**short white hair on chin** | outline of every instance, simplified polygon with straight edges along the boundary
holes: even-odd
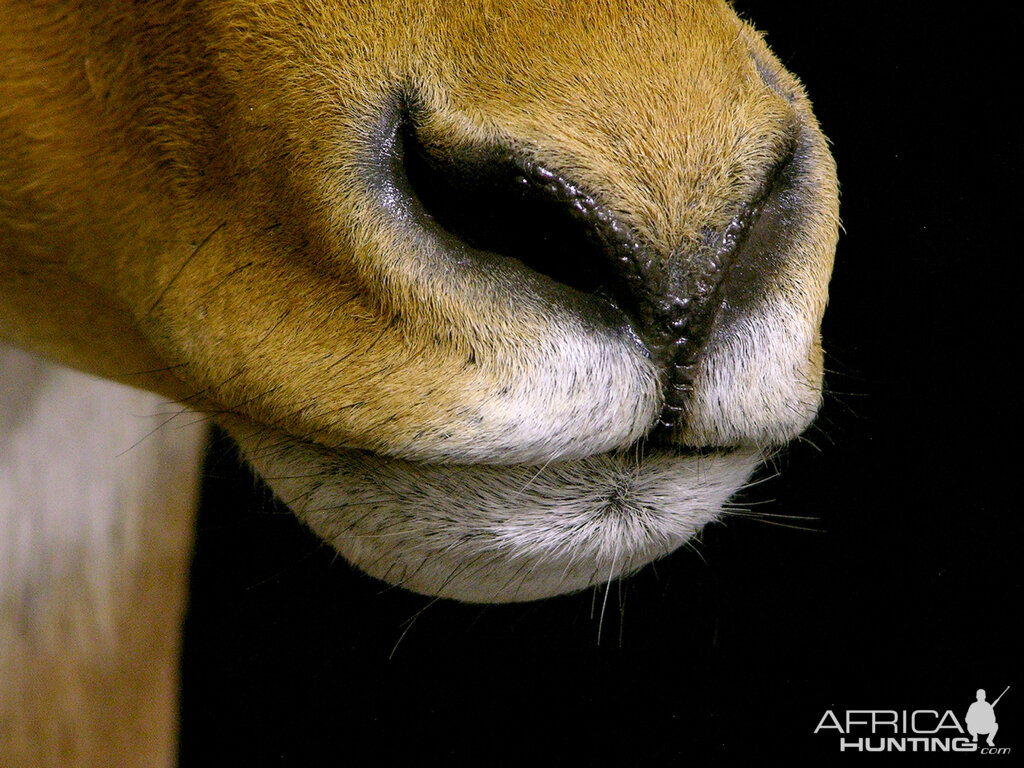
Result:
[[[339,451],[256,432],[236,435],[252,465],[277,493],[316,533],[333,544],[352,564],[381,579],[420,592],[474,602],[505,602],[536,599],[581,589],[633,571],[683,545],[710,521],[720,516],[724,504],[747,480],[762,457],[753,449],[702,455],[680,455],[668,450],[626,451],[535,466],[425,464],[385,458],[362,451]]]

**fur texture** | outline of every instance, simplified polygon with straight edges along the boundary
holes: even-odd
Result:
[[[167,404],[158,396],[79,373],[0,344],[0,764],[6,766],[168,765],[176,749],[177,663],[192,524],[205,428],[193,418],[167,425]]]
[[[370,574],[430,594],[482,601],[525,600],[581,588],[633,570],[681,545],[717,514],[767,451],[805,429],[820,402],[822,359],[819,331],[838,227],[836,171],[802,88],[726,3],[708,0],[633,3],[622,0],[495,3],[290,0],[49,4],[4,0],[0,48],[0,339],[82,371],[160,394],[216,419],[234,435],[257,470],[309,525]],[[595,292],[550,276],[574,271],[479,249],[443,224],[404,178],[408,137],[413,128],[418,148],[451,164],[497,152],[532,178],[531,183],[609,242],[618,264]],[[86,535],[89,559],[25,531],[57,518],[103,527],[124,504],[111,489],[106,513],[38,494],[45,482],[22,466],[33,459],[15,451],[7,460],[4,584],[6,621],[23,621],[25,579],[60,568],[118,573],[133,556]],[[7,424],[37,413],[45,399],[9,402]],[[573,245],[544,258],[590,266]],[[7,447],[23,439],[7,426]],[[109,450],[89,458],[117,463]],[[511,224],[529,233],[532,219]]]

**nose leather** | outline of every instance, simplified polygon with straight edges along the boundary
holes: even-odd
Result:
[[[706,229],[700,246],[675,253],[660,253],[649,246],[612,210],[565,175],[534,160],[524,149],[495,146],[439,147],[422,141],[410,119],[401,128],[402,163],[410,186],[431,220],[472,248],[515,258],[534,270],[576,290],[602,297],[626,314],[662,374],[664,405],[658,427],[671,430],[684,423],[699,356],[721,302],[720,290],[754,223],[761,217],[781,170],[791,161],[792,149],[782,155],[752,196],[733,204],[734,213],[725,228]]]

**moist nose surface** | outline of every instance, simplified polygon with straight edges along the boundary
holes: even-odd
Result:
[[[664,408],[656,426],[666,430],[679,426],[685,419],[697,361],[721,301],[719,291],[751,228],[761,217],[780,169],[789,162],[789,154],[783,156],[751,198],[733,204],[734,215],[723,229],[707,230],[700,246],[673,254],[659,253],[644,243],[611,209],[566,176],[537,162],[520,149],[496,146],[437,147],[422,140],[410,118],[399,126],[400,165],[413,195],[431,221],[469,248],[516,259],[531,269],[577,291],[602,298],[625,314],[662,374]]]

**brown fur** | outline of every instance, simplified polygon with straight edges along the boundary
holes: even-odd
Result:
[[[501,142],[571,176],[661,254],[684,252],[729,222],[736,201],[751,196],[795,120],[817,134],[802,87],[777,63],[756,32],[723,2],[647,2],[568,0],[545,2],[210,0],[193,3],[42,3],[3,0],[0,28],[0,148],[0,338],[85,371],[160,393],[245,430],[261,424],[332,447],[356,447],[398,457],[436,456],[447,434],[473,442],[479,420],[466,402],[489,397],[516,375],[513,362],[530,350],[543,331],[544,306],[516,300],[476,302],[471,285],[421,269],[379,222],[379,212],[360,183],[360,164],[384,106],[412,89],[423,104],[425,140],[438,147]],[[815,327],[822,315],[837,221],[835,177],[823,140],[815,139],[812,185],[821,190],[805,251],[825,255],[801,260],[776,287]],[[83,670],[101,701],[119,674],[108,658],[102,671]],[[821,374],[821,348],[815,340],[799,375],[815,393]],[[134,670],[131,647],[149,641],[129,630],[113,655]],[[169,670],[145,678],[166,697]],[[97,765],[122,748],[99,739]],[[170,754],[166,730],[155,729],[156,748]],[[36,658],[44,680],[63,673]]]
[[[732,201],[750,191],[790,108],[762,83],[752,49],[801,104],[801,89],[770,57],[757,36],[720,3],[475,6],[458,4],[260,2],[103,8],[8,5],[4,47],[17,53],[2,84],[0,136],[9,158],[4,168],[2,310],[7,336],[76,366],[206,407],[231,410],[322,442],[401,451],[425,428],[459,421],[458,405],[466,388],[485,387],[502,372],[488,369],[488,349],[498,343],[528,346],[530,329],[502,317],[482,317],[474,327],[450,327],[450,338],[434,339],[435,316],[409,316],[407,290],[381,293],[365,256],[388,245],[364,241],[366,207],[345,177],[356,139],[381,102],[410,79],[432,100],[431,135],[443,140],[504,136],[576,175],[645,236],[667,249],[683,247],[703,225],[724,225]],[[641,60],[604,42],[638,35],[651,55]],[[472,347],[481,366],[467,370],[462,364]],[[381,378],[365,372],[388,372],[387,397],[380,397]],[[320,365],[344,359],[324,377]]]

